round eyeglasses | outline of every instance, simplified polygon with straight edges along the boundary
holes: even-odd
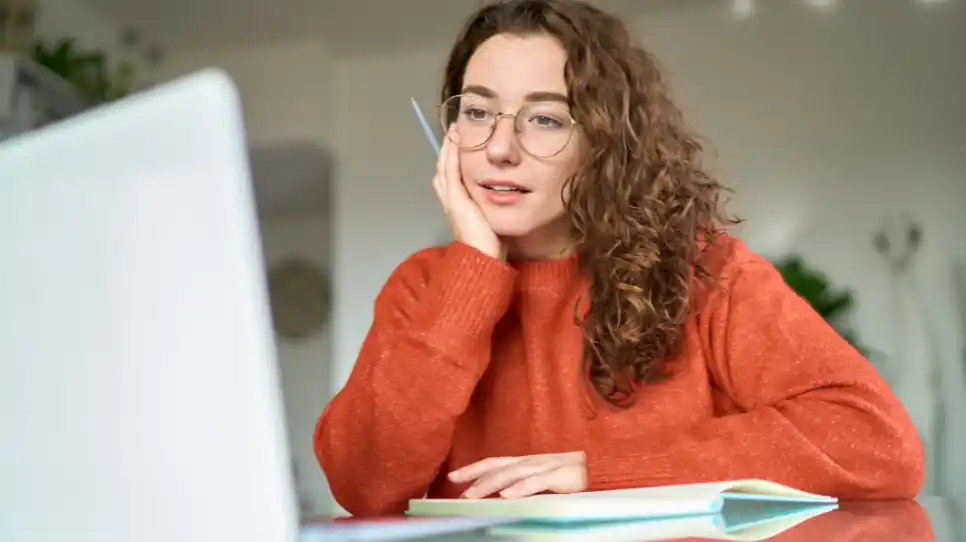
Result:
[[[473,94],[463,94],[450,97],[440,105],[440,122],[444,133],[449,135],[449,126],[454,125],[460,141],[454,141],[460,148],[469,149],[482,147],[490,141],[500,120],[505,117],[513,118],[514,132],[519,144],[524,151],[537,158],[550,158],[562,152],[570,142],[576,124],[566,104],[559,102],[531,102],[515,113],[504,113],[497,110],[493,100]]]

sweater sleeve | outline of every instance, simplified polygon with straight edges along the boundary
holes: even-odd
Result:
[[[466,408],[477,383],[489,363],[491,333],[508,308],[513,292],[515,270],[504,262],[492,258],[462,243],[453,243],[433,262],[418,254],[400,265],[386,282],[375,303],[374,318],[347,383],[322,412],[314,432],[314,450],[337,502],[355,516],[405,512],[409,499],[423,497],[449,452],[456,419]]]
[[[675,434],[656,436],[653,440],[600,443],[600,449],[586,450],[589,489],[607,489],[761,478],[844,499],[912,498],[920,489],[925,474],[922,444],[906,411],[871,364],[823,320],[801,297],[788,287],[776,269],[764,259],[746,250],[725,267],[725,279],[708,304],[698,323],[713,384],[736,404],[738,413],[721,416]]]

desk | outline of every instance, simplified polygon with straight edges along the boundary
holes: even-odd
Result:
[[[814,517],[771,537],[750,539],[774,542],[966,542],[966,498],[957,499],[925,497],[912,501],[841,502],[837,509]],[[558,536],[521,537],[490,535],[485,531],[420,539],[420,542],[509,542],[536,540],[543,542],[586,540],[590,542],[640,542],[644,541],[679,542],[695,542],[712,539],[700,538],[662,538],[654,535],[654,529],[638,523],[634,534],[625,533],[620,537],[584,536],[561,532]],[[337,541],[339,537],[326,539]]]

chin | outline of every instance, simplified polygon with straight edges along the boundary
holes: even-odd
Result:
[[[483,213],[495,233],[500,237],[524,237],[531,233],[539,226],[531,220],[526,219],[529,217],[493,216],[497,213]]]
[[[529,225],[492,225],[495,234],[502,238],[517,238],[524,237],[533,232],[535,228]]]

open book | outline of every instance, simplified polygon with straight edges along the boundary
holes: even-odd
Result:
[[[811,506],[837,503],[835,498],[809,493],[776,483],[763,480],[748,479],[732,481],[565,494],[543,494],[517,499],[439,499],[427,498],[410,500],[407,513],[413,515],[486,516],[508,517],[533,522],[571,523],[660,518],[718,514],[736,506],[747,508],[747,503],[765,503],[804,506]]]

